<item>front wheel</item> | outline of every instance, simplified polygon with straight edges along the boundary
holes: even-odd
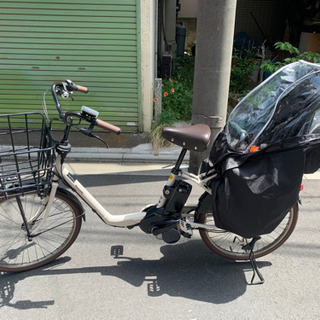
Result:
[[[0,202],[0,271],[7,272],[16,272],[30,270],[44,265],[52,261],[66,251],[76,239],[82,224],[81,212],[76,204],[63,193],[58,190],[52,204],[51,209],[47,216],[45,215],[46,209],[44,199],[42,199],[36,194],[31,194],[7,199]],[[28,238],[26,224],[27,223],[31,236]],[[41,223],[38,228],[36,226]]]
[[[249,243],[253,239],[244,238],[231,232],[217,228],[212,230],[204,229],[199,230],[202,239],[209,248],[212,251],[223,257],[234,260],[249,260],[249,252],[244,250],[243,246]],[[271,234],[262,235],[260,240],[257,241],[254,248],[254,254],[256,258],[264,256],[279,248],[289,237],[292,233],[296,225],[298,217],[298,204],[296,203],[277,227]],[[199,223],[214,226],[214,221],[212,213],[199,214]]]

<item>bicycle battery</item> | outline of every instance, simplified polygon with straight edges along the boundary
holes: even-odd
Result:
[[[177,217],[180,217],[181,210],[182,210],[191,192],[192,188],[192,186],[188,183],[182,180],[179,180],[175,185],[171,187],[165,186],[163,191],[164,197],[168,199],[165,205],[165,209],[163,214],[167,215],[171,215],[175,213],[177,213]]]

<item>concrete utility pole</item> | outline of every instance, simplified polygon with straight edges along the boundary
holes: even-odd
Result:
[[[197,35],[193,99],[192,124],[204,123],[209,125],[212,131],[211,144],[225,124],[227,108],[232,56],[234,30],[237,0],[199,0],[198,8],[197,27]],[[202,160],[208,156],[210,149],[203,153],[191,152],[190,160],[189,171],[193,173],[197,173]]]

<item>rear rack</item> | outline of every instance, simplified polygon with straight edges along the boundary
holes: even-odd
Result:
[[[44,118],[40,113],[19,113],[13,114],[0,115],[0,200],[30,193],[36,193],[41,197],[45,196],[50,189],[53,175],[52,170],[54,165],[55,157],[54,148],[55,144]]]

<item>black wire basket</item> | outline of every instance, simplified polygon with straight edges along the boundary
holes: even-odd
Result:
[[[45,196],[50,189],[53,175],[52,172],[55,160],[54,145],[54,141],[48,128],[44,117],[39,113],[19,113],[15,114],[0,115],[0,200],[23,195],[30,193],[36,193],[41,197]]]

